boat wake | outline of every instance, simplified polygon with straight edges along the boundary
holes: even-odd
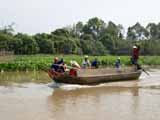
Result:
[[[149,73],[151,75],[149,76],[145,75],[145,74],[144,72],[140,78],[140,82],[139,80],[138,85],[140,88],[151,88],[154,89],[154,88],[158,89],[156,88],[160,89],[160,71],[155,69],[151,69]]]
[[[47,85],[51,88],[56,89],[58,88],[58,89],[62,89],[62,90],[75,90],[75,89],[89,88],[89,87],[93,87],[93,86],[88,86],[88,85],[65,84],[65,83],[51,83]],[[94,87],[95,87],[95,86]]]

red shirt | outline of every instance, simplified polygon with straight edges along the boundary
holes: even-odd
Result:
[[[77,76],[77,71],[74,69],[70,69],[69,74],[71,76]]]
[[[139,48],[134,48],[133,51],[133,59],[138,59],[139,57]]]

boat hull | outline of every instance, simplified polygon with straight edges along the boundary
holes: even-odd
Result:
[[[68,74],[64,74],[60,76],[54,76],[52,79],[57,83],[61,83],[76,84],[88,85],[93,84],[98,84],[108,82],[124,81],[132,80],[136,80],[140,77],[141,73],[141,71],[134,71],[130,72],[119,72],[112,74],[97,75],[81,76],[77,77],[79,76],[75,77],[77,76],[69,76]]]

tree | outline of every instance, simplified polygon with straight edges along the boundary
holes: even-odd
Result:
[[[54,41],[51,37],[51,35],[44,33],[40,34],[37,34],[33,36],[37,43],[39,48],[39,53],[54,53],[55,51],[54,45]]]
[[[118,37],[119,39],[123,39],[124,37],[125,30],[124,29],[123,25],[120,24],[117,26],[118,30]]]
[[[38,53],[39,49],[39,48],[36,42],[33,37],[29,36],[25,34],[17,33],[19,34],[15,35],[15,38],[20,39],[22,41],[22,45],[20,46],[19,50],[21,53],[22,54],[33,54]]]
[[[95,45],[93,46],[96,46],[95,49],[94,53],[92,54],[97,55],[104,55],[108,54],[108,52],[102,43],[103,42],[97,41],[95,41]]]
[[[96,17],[94,18],[89,19],[86,25],[84,25],[83,30],[84,34],[91,34],[95,40],[100,36],[101,32],[105,29],[106,23],[102,20]]]
[[[9,35],[13,35],[14,30],[13,27],[15,24],[14,22],[10,24],[5,26],[0,29],[0,33],[6,34]]]
[[[41,40],[36,40],[37,43],[39,47],[39,53],[55,53],[54,43],[55,42],[49,39],[39,39]]]
[[[54,44],[55,52],[58,53],[70,54],[77,53],[77,48],[80,47],[79,39],[75,38],[74,38],[71,36],[65,37],[67,36],[61,36],[63,35],[60,36],[56,35],[52,35],[52,39],[54,42]]]
[[[0,34],[0,51],[5,50],[5,51],[9,51],[10,49],[10,44],[9,46],[10,41],[14,40],[13,39],[13,37],[7,34],[1,33]]]
[[[60,36],[70,37],[70,34],[68,30],[61,28],[62,29],[57,29],[53,32],[51,32],[51,35],[55,35]]]
[[[103,45],[100,41],[96,41],[86,40],[85,41],[81,41],[81,46],[83,53],[83,54],[98,55],[104,55],[108,53],[104,46]]]
[[[81,40],[89,40],[94,41],[94,39],[92,35],[90,34],[85,34],[81,36]]]
[[[106,54],[123,55],[129,55],[131,51],[133,44],[138,43],[141,45],[142,54],[147,55],[160,55],[159,48],[160,50],[160,23],[157,24],[153,23],[149,23],[145,28],[138,22],[134,25],[128,28],[126,39],[125,34],[123,26],[119,24],[116,24],[110,20],[107,24],[102,20],[96,17],[89,19],[84,25],[81,21],[72,26],[69,26],[54,30],[54,31],[48,34],[46,33],[39,33],[32,36],[30,35],[19,33],[15,35],[14,33],[13,24],[0,28],[0,50],[10,51],[14,51],[15,54],[22,54],[51,53],[62,54],[60,53],[69,54],[81,54],[102,55]]]
[[[154,23],[149,23],[146,28],[149,34],[149,38],[152,39],[158,38],[157,37],[157,32],[158,34],[157,25]]]
[[[134,26],[128,28],[127,37],[127,39],[134,40],[143,40],[148,38],[149,34],[147,30],[142,26],[141,27],[140,23],[137,22]]]
[[[120,32],[120,30],[116,24],[115,24],[111,21],[109,21],[106,29],[105,33],[109,34],[111,36],[116,39],[116,37],[117,39]]]
[[[106,49],[107,50],[108,50],[110,54],[114,53],[115,47],[115,42],[116,40],[112,38],[112,36],[108,34],[106,34],[100,38],[99,41],[101,41],[104,46]]]
[[[71,34],[74,36],[72,37],[76,37],[80,38],[83,33],[83,23],[82,22],[78,22],[75,26],[74,24],[71,31]]]

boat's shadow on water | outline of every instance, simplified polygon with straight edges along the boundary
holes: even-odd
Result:
[[[54,90],[60,89],[65,91],[78,89],[85,88],[89,88],[99,86],[97,85],[84,85],[72,84],[58,83],[51,83],[47,85],[49,86],[48,87],[52,88]]]

